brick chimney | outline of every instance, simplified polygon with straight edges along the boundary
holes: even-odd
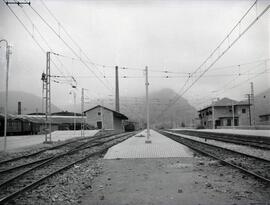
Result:
[[[19,100],[18,105],[18,115],[21,115],[21,102]]]

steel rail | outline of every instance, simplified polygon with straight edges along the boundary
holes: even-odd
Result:
[[[89,137],[84,137],[82,138],[81,138],[70,141],[63,143],[62,144],[47,148],[40,150],[36,152],[24,155],[17,157],[16,157],[2,161],[0,161],[0,166],[1,166],[7,163],[19,160],[24,158],[28,158],[44,152],[50,150],[58,149],[58,148],[68,145],[72,143],[77,143],[75,142],[81,141],[87,139],[89,139]],[[91,139],[95,138],[95,139],[112,136],[114,134],[108,134],[110,135],[100,136],[95,136],[91,137]]]
[[[178,135],[175,135],[175,133],[171,133],[166,131],[158,131],[161,133],[170,135],[174,136],[176,137],[172,137],[166,136],[168,137],[175,141],[184,145],[194,150],[207,156],[209,156],[235,168],[239,169],[239,170],[252,176],[270,184],[270,179],[267,178],[257,174],[255,172],[251,171],[227,161],[218,157],[207,152],[190,145],[190,144],[183,142],[184,141],[178,142],[180,141],[179,138],[182,139],[189,141],[200,143],[208,146],[226,150],[231,152],[249,157],[256,159],[262,160],[263,161],[270,162],[270,160],[269,160],[262,158],[257,157],[252,155],[250,155],[225,148],[214,145],[208,144],[209,143],[200,142],[195,140],[182,137]],[[179,139],[174,139],[177,137]]]
[[[98,139],[95,139],[88,141],[87,142],[76,147],[64,153],[61,153],[53,157],[49,157],[46,159],[42,160],[43,162],[37,165],[18,174],[13,177],[12,177],[5,181],[0,184],[0,188],[5,186],[10,183],[26,174],[34,170],[42,167],[46,165],[46,164],[56,160],[64,156],[72,154],[79,151],[101,145],[119,138],[129,135],[130,134],[126,134],[120,133],[122,134],[117,134],[121,136],[119,136],[109,140],[102,142],[98,142],[98,141],[108,137],[109,136]],[[41,161],[39,159],[38,162],[31,162],[17,167],[20,168],[26,167],[35,163],[35,164]],[[4,172],[8,172],[13,170],[17,168],[12,168],[8,170],[4,170]],[[90,143],[94,143],[89,146],[85,146],[89,144]],[[109,137],[114,136],[118,136],[116,135],[112,135]]]
[[[36,164],[43,162],[52,158],[54,157],[52,156],[51,156],[41,159],[36,160],[28,163],[26,163],[13,167],[3,170],[0,171],[0,175],[5,173],[8,172],[19,169],[30,166]],[[60,154],[64,154],[75,149],[87,144],[95,141],[97,139],[92,139],[82,144],[75,146],[77,147],[72,148],[69,150],[63,153]],[[0,186],[1,188],[1,184]]]
[[[5,173],[11,171],[25,167],[42,162],[43,161],[47,160],[51,158],[53,158],[53,156],[50,156],[45,158],[36,160],[28,163],[24,163],[24,164],[13,167],[3,170],[0,171],[0,175]],[[77,140],[67,143],[66,142],[63,146],[62,143],[61,146],[56,146],[52,149],[47,149],[41,152],[28,155],[27,154],[27,158],[32,157],[30,156],[35,156],[35,155],[46,151],[55,149],[74,142],[75,143],[89,138],[84,138],[82,139]],[[74,148],[81,146],[82,146],[95,140],[99,138],[91,138],[88,141],[80,145],[78,145]],[[22,157],[17,158],[13,161],[16,161],[24,158],[23,155]],[[98,139],[102,139],[105,138],[112,136],[110,135],[108,136],[104,136]],[[75,149],[73,148],[71,148],[70,150]]]
[[[3,204],[4,204],[11,200],[12,199],[14,199],[19,195],[36,187],[42,182],[59,173],[63,171],[68,169],[74,165],[78,163],[80,163],[91,157],[101,154],[114,145],[111,145],[98,151],[90,154],[83,158],[69,164],[64,167],[61,168],[45,176],[38,180],[37,180],[23,188],[7,196],[0,199],[0,203]]]
[[[23,165],[20,165],[13,167],[3,170],[0,171],[0,175],[11,171],[19,169],[30,166],[36,164],[37,164],[50,159],[54,157],[53,156],[49,156],[51,157],[48,157],[41,159],[36,160],[32,162],[21,164]],[[109,135],[108,135],[98,138],[93,139],[92,137],[89,141],[88,141],[83,144],[78,146],[72,149],[79,148],[81,146],[85,145],[91,142],[96,142],[94,141],[105,139],[103,138],[108,138],[115,135],[111,134]],[[1,184],[0,186],[1,188]]]
[[[184,134],[198,137],[202,138],[211,139],[218,141],[229,142],[231,143],[232,142],[236,144],[252,146],[253,147],[264,149],[270,149],[270,140],[267,138],[260,136],[255,136],[239,135],[227,133],[218,133],[206,132],[202,132],[185,130],[183,131],[172,131],[179,134]],[[256,137],[259,139],[251,139],[254,138]],[[244,136],[247,138],[243,139],[243,137]]]
[[[49,157],[47,158],[41,159],[28,163],[20,165],[13,167],[3,170],[0,171],[0,177],[1,175],[1,174],[5,174],[5,173],[19,169],[30,166],[35,164],[40,163],[53,157]]]
[[[87,155],[80,159],[70,163],[67,165],[58,169],[39,179],[26,186],[21,189],[6,196],[0,199],[0,203],[3,204],[4,204],[13,199],[14,199],[21,194],[27,191],[31,190],[36,187],[40,185],[41,183],[55,175],[63,171],[68,169],[74,165],[82,162],[86,160],[91,157],[96,156],[105,152],[106,150],[115,145],[116,144],[114,144],[107,146],[100,150],[93,153]],[[121,135],[121,137],[129,137],[133,135],[134,135],[134,133],[130,133],[126,135]],[[119,143],[127,139],[125,138],[116,143]],[[106,143],[105,141],[104,143]]]
[[[175,135],[183,139],[192,141],[197,142],[202,144],[211,146],[217,148],[223,149],[234,153],[242,155],[253,158],[264,161],[268,163],[270,163],[270,160],[268,159],[263,158],[256,156],[245,153],[240,152],[238,151],[223,147],[217,146],[219,145],[210,144],[205,142],[197,141],[193,139],[187,138],[178,133],[174,133],[166,131],[163,131],[169,134]]]
[[[184,134],[170,132],[168,131],[163,131],[169,134],[175,135],[181,138],[189,140],[200,143],[214,147],[223,149],[228,151],[233,152],[237,154],[239,154],[249,157],[264,161],[270,163],[270,160],[268,159],[263,158],[249,154],[240,152],[235,150],[230,149],[225,147],[221,147],[217,145],[211,144],[204,142],[199,141],[182,136],[180,136]],[[218,141],[220,140],[215,140]],[[195,137],[197,137],[196,135]],[[199,138],[201,138],[200,136]]]

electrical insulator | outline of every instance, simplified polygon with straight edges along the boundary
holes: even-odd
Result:
[[[42,81],[46,81],[46,74],[44,73],[42,73],[41,81],[42,79]]]

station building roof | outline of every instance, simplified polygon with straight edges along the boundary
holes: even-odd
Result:
[[[266,117],[270,116],[270,113],[266,114],[259,115],[259,117]]]
[[[7,116],[9,120],[21,120],[27,122],[31,122],[41,124],[45,123],[45,115],[18,115],[8,114]],[[57,116],[53,115],[51,116],[52,124],[72,124],[74,123],[74,119],[76,119],[76,123],[81,123],[82,121],[85,117],[79,116]],[[2,113],[0,113],[0,118],[4,119],[4,114]]]
[[[248,106],[252,104],[250,104],[246,101],[239,101],[233,100],[229,98],[223,98],[221,99],[217,99],[219,100],[212,102],[214,103],[213,106],[216,107],[226,107],[234,105],[235,106]],[[207,106],[197,112],[200,112],[212,107],[212,105],[208,105],[210,106]]]
[[[128,120],[128,116],[127,118],[124,114],[121,113],[106,107],[99,105],[96,106],[85,111],[83,112],[86,113],[99,107],[99,108],[102,107],[102,108],[110,111],[113,112],[114,116],[123,120]]]

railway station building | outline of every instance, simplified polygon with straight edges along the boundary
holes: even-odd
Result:
[[[260,123],[262,125],[270,125],[270,113],[266,114],[259,115]]]
[[[250,124],[250,117],[251,113],[250,112],[250,106],[252,105],[244,101],[237,101],[227,98],[222,98],[212,103],[212,105],[207,106],[202,109],[198,111],[201,124],[201,126],[205,128],[210,129],[213,127],[213,117],[214,119],[214,124],[215,128],[223,128],[235,126],[241,127],[242,126],[249,126]],[[234,119],[234,123],[233,125],[233,121]]]
[[[117,131],[119,130],[123,130],[124,124],[123,125],[124,120],[128,120],[128,119],[125,115],[121,113],[103,106],[99,105],[98,105],[94,107],[90,109],[89,109],[84,112],[86,116],[86,123],[98,129],[109,130],[113,130]]]

